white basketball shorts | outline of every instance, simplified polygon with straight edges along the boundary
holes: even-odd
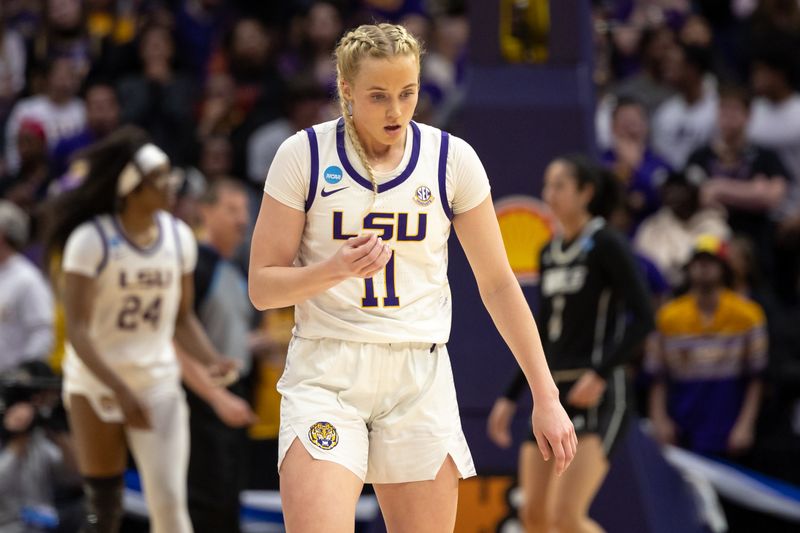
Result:
[[[290,343],[285,370],[276,388],[282,394],[278,469],[295,437],[315,459],[332,461],[346,467],[367,483],[399,483],[434,479],[449,454],[463,479],[475,475],[474,464],[462,430],[449,357],[445,346],[419,343],[367,344],[330,339],[312,340],[294,337]]]

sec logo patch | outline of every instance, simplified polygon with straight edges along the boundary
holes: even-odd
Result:
[[[428,206],[433,202],[434,198],[432,193],[429,187],[425,186],[421,186],[416,189],[413,200],[417,203],[422,206]]]
[[[338,434],[336,428],[328,422],[321,421],[314,424],[310,427],[308,434],[310,442],[319,448],[325,450],[331,450],[338,444],[339,440]]]

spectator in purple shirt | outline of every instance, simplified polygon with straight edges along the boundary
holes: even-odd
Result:
[[[658,174],[663,174],[670,170],[669,165],[651,150],[648,143],[649,127],[648,120],[644,106],[637,100],[630,98],[620,98],[612,113],[612,148],[603,153],[602,160],[614,173],[617,178],[624,186],[626,212],[622,215],[627,218],[627,223],[621,225],[626,226],[629,233],[633,233],[640,222],[647,216],[655,212],[661,205]]]

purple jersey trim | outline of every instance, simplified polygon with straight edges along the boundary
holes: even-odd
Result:
[[[316,195],[319,171],[319,155],[318,144],[316,134],[313,128],[306,128],[305,130],[308,136],[310,148],[311,162],[309,192],[305,204],[305,211],[308,212],[312,205]]]
[[[97,219],[93,219],[92,223],[95,227],[100,237],[102,245],[102,255],[101,260],[98,265],[96,270],[96,274],[99,275],[104,269],[108,262],[109,255],[107,238],[102,226]]]
[[[444,212],[451,221],[454,215],[447,199],[446,178],[447,158],[449,146],[449,134],[443,130],[441,133],[441,141],[438,165],[438,179],[440,199]]]
[[[176,253],[180,272],[183,273],[184,269],[184,260],[181,242],[176,219],[174,217],[170,217],[173,236],[174,241],[176,248]]]
[[[402,184],[414,171],[419,158],[420,148],[420,131],[415,122],[411,121],[410,124],[412,131],[412,150],[409,162],[403,171],[396,177],[389,181],[378,186],[378,193],[387,191]],[[356,182],[363,187],[371,191],[373,187],[372,183],[366,178],[360,175],[353,167],[347,156],[345,146],[345,134],[344,119],[340,118],[337,124],[336,141],[338,156],[345,170],[351,177]]]
[[[156,216],[156,222],[158,229],[158,236],[155,242],[147,248],[142,247],[128,238],[128,236],[125,232],[116,216],[111,216],[112,223],[119,234],[127,243],[130,246],[136,251],[143,255],[152,255],[158,251],[163,241],[164,228],[162,227],[160,217]]]

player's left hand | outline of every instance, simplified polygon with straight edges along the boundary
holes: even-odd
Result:
[[[515,402],[505,397],[501,397],[496,400],[487,421],[487,434],[492,442],[502,448],[509,448],[513,442],[510,427],[517,406]]]
[[[555,458],[555,471],[559,476],[567,469],[574,457],[577,449],[577,437],[573,425],[557,397],[548,400],[535,399],[532,417],[532,428],[538,446],[545,461]]]
[[[606,388],[606,381],[595,372],[591,370],[584,373],[572,387],[569,391],[567,397],[567,403],[576,407],[583,408],[589,408],[595,406],[599,403]]]

